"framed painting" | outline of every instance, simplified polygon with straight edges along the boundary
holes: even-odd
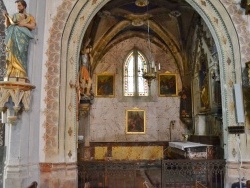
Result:
[[[159,74],[159,78],[158,80],[159,86],[158,84],[159,92],[159,96],[162,97],[167,97],[178,96],[177,91],[177,78],[176,74],[166,73],[162,74]]]
[[[115,86],[114,74],[111,74],[105,73],[103,74],[97,74],[96,79],[96,97],[114,97],[114,84]]]
[[[145,123],[145,111],[143,110],[137,109],[134,109],[130,110],[126,110],[126,134],[145,134],[145,128],[146,130]]]

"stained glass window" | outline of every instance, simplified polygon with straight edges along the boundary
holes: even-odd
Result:
[[[124,96],[148,96],[148,87],[147,82],[142,76],[142,69],[146,67],[147,63],[146,59],[141,52],[137,51],[138,50],[133,50],[128,56],[124,64]]]

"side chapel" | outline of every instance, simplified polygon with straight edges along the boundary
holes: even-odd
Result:
[[[27,62],[27,76],[8,75],[8,65],[4,17],[1,13],[0,32],[1,41],[0,93],[1,127],[0,125],[0,187],[20,187],[25,188],[30,186],[43,188],[84,187],[136,187],[189,187],[201,185],[205,187],[229,187],[241,180],[243,184],[250,184],[250,103],[250,43],[249,0],[131,0],[26,0],[26,11],[36,19],[36,26],[33,30],[29,29],[33,36],[29,42]],[[0,0],[0,8],[11,15],[15,13],[15,0]]]

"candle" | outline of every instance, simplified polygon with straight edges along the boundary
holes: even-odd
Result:
[[[147,70],[147,66],[145,62],[144,67],[144,72],[148,71]]]
[[[158,69],[159,71],[161,67],[160,66],[160,62],[158,65]]]
[[[156,67],[155,66],[155,62],[153,60],[152,62],[152,68]]]

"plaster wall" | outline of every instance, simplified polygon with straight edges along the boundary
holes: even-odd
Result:
[[[90,141],[95,142],[116,142],[157,141],[170,141],[170,133],[171,135],[171,140],[182,140],[182,133],[186,133],[185,127],[179,119],[179,113],[180,99],[178,96],[174,97],[158,97],[158,78],[152,82],[150,99],[148,100],[140,98],[140,102],[138,99],[131,97],[123,97],[123,65],[126,58],[133,48],[136,48],[145,54],[149,54],[147,41],[136,37],[124,41],[113,47],[104,57],[99,63],[93,76],[93,91],[96,87],[96,75],[105,72],[115,74],[115,98],[106,98],[96,97],[94,103],[91,108],[90,115]],[[142,135],[128,135],[125,128],[126,122],[125,110],[130,110],[136,107],[145,111],[146,117],[146,133]],[[157,73],[163,73],[167,71],[173,73],[177,73],[177,87],[179,92],[182,87],[177,67],[171,55],[165,53],[160,49],[153,45],[152,50],[156,60],[156,66],[159,62],[161,65],[161,70]],[[170,130],[170,123],[173,119],[176,122],[174,128]]]

